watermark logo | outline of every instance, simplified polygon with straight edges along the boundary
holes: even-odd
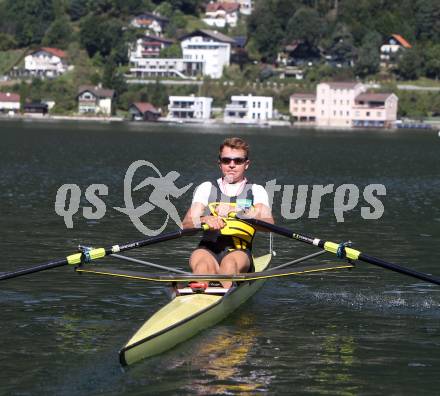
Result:
[[[182,187],[178,187],[178,181],[180,174],[176,171],[170,171],[164,176],[153,163],[145,160],[139,160],[132,163],[127,170],[124,179],[124,207],[113,207],[113,209],[127,215],[136,229],[148,236],[154,236],[163,232],[170,218],[178,227],[182,226],[181,218],[172,200],[179,198],[189,191],[194,183],[190,183]],[[364,203],[360,208],[361,217],[366,220],[380,219],[384,213],[384,206],[379,197],[386,195],[386,187],[382,184],[370,184],[361,189],[353,184],[344,184],[337,186],[333,184],[308,186],[304,185],[278,185],[276,179],[266,182],[265,187],[267,194],[269,208],[273,210],[275,194],[281,192],[281,216],[285,219],[298,219],[304,216],[308,205],[308,218],[315,219],[319,217],[324,196],[332,196],[333,202],[333,212],[337,222],[345,222],[345,214],[358,207],[362,193]],[[80,187],[76,184],[64,184],[57,191],[55,203],[55,212],[63,218],[67,228],[73,228],[73,216],[79,212],[82,194]],[[82,211],[83,218],[99,220],[105,216],[107,209],[106,204],[102,198],[108,195],[109,189],[105,184],[92,184],[84,191],[84,197],[91,206],[83,206]],[[153,229],[146,225],[149,213],[157,209],[166,214],[165,220],[159,228]],[[141,167],[146,167],[153,171],[154,175],[147,177],[133,188],[133,180],[136,173]],[[133,193],[147,187],[150,192],[147,200],[138,206],[134,204]],[[296,189],[296,199],[293,197]]]
[[[124,199],[125,207],[114,207],[112,208],[127,215],[135,227],[144,234],[150,236],[154,236],[160,234],[165,228],[170,218],[180,227],[182,225],[180,217],[176,208],[169,198],[178,198],[184,194],[192,187],[193,183],[188,184],[182,188],[178,188],[175,183],[180,176],[178,172],[172,171],[163,176],[157,167],[149,161],[139,160],[132,163],[127,170],[124,179]],[[63,217],[67,228],[73,228],[73,217],[79,210],[82,192],[80,188],[77,184],[64,184],[58,189],[55,204],[55,211],[58,215]],[[93,184],[88,186],[85,192],[85,197],[88,202],[94,206],[83,206],[83,217],[89,219],[99,219],[103,218],[106,212],[106,204],[99,196],[108,196],[108,187],[103,184]],[[162,226],[157,229],[151,229],[142,222],[141,218],[156,208],[162,209],[166,214],[166,218]],[[158,175],[146,178],[132,189],[133,179],[136,172],[142,165],[150,168]],[[152,190],[148,200],[135,208],[132,193],[139,190],[147,186],[151,186]]]
[[[177,171],[172,171],[163,176],[157,167],[150,162],[143,160],[139,160],[132,163],[125,174],[124,183],[124,195],[125,207],[113,207],[117,210],[128,215],[134,226],[141,232],[146,235],[152,236],[157,235],[164,230],[170,218],[181,228],[181,220],[177,210],[173,203],[171,202],[170,197],[178,198],[184,194],[193,184],[193,182],[179,189],[175,184],[180,175]],[[162,209],[166,214],[166,219],[163,225],[158,229],[153,230],[144,225],[140,218],[155,209],[156,207]],[[145,166],[149,167],[155,171],[158,177],[148,177],[132,189],[132,183],[134,174],[141,166]],[[133,202],[132,191],[137,191],[146,186],[152,186],[153,190],[150,195],[148,201],[135,208]]]

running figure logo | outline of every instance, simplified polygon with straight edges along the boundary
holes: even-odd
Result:
[[[129,216],[133,224],[139,231],[148,236],[154,236],[160,234],[165,228],[170,217],[181,229],[181,220],[176,208],[170,200],[170,197],[178,198],[190,189],[193,184],[193,182],[179,189],[175,184],[180,175],[177,171],[172,171],[163,176],[157,167],[149,161],[139,160],[132,163],[125,174],[124,183],[124,194],[125,208],[115,207],[113,208]],[[151,229],[144,225],[140,218],[157,207],[166,212],[167,216],[162,226],[158,230]],[[158,177],[148,177],[132,189],[132,183],[135,172],[142,166],[146,166],[154,170]],[[137,191],[147,186],[152,186],[153,188],[148,201],[135,208],[132,196],[132,191]]]

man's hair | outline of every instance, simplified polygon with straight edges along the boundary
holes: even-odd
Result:
[[[231,137],[233,138],[228,138],[224,140],[219,149],[219,156],[221,156],[222,151],[224,147],[229,147],[233,149],[240,149],[245,151],[246,158],[247,157],[249,157],[249,152],[250,152],[248,143],[244,140],[238,137]]]

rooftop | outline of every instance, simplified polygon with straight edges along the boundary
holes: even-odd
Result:
[[[19,102],[20,100],[20,95],[14,93],[6,92],[0,92],[0,102]]]

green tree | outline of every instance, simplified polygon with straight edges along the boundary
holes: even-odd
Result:
[[[248,27],[249,35],[253,39],[249,41],[261,55],[263,61],[272,62],[276,59],[280,46],[284,34],[281,27],[280,22],[276,17],[272,11],[275,4],[275,0],[269,0],[257,3],[253,12],[249,19]]]
[[[423,66],[422,59],[423,59],[422,55],[417,47],[414,47],[410,49],[406,49],[400,57],[397,66],[397,72],[400,78],[407,80],[414,80],[420,77],[423,72]]]
[[[54,19],[54,9],[52,5],[52,0],[5,0],[4,4],[5,10],[4,19],[9,33],[14,34],[15,38],[20,46],[27,46],[40,43],[47,29]]]
[[[82,45],[87,51],[90,57],[92,57],[97,53],[101,54],[104,58],[109,56],[112,51],[115,47],[119,57],[123,57],[124,48],[126,48],[123,33],[123,25],[120,20],[103,16],[98,16],[90,15],[82,20],[80,27],[80,41]]]
[[[431,44],[426,48],[424,52],[425,56],[425,75],[430,78],[439,79],[440,77],[440,44]]]
[[[369,75],[375,74],[379,72],[380,64],[380,53],[381,37],[379,33],[375,32],[371,32],[366,35],[361,47],[358,52],[358,57],[355,66],[355,70],[356,74],[362,77],[365,77]]]
[[[15,48],[17,45],[17,43],[13,36],[9,34],[0,32],[0,51],[6,51]]]
[[[320,17],[316,10],[305,7],[300,7],[288,21],[286,29],[286,34],[289,40],[292,39],[301,39],[307,43],[312,47],[317,47],[322,32],[324,21]]]
[[[50,26],[46,33],[42,43],[47,46],[54,46],[62,48],[67,48],[72,36],[72,29],[68,17],[64,16],[63,17],[56,19]]]
[[[332,61],[337,64],[346,65],[350,65],[355,57],[356,51],[354,46],[353,39],[349,27],[344,24],[337,24],[331,36],[330,43],[329,47],[327,49],[327,53],[332,57]]]
[[[174,44],[170,46],[162,49],[160,52],[160,57],[163,58],[180,58],[182,57],[182,53],[181,46],[178,44]]]
[[[440,40],[440,4],[438,1],[428,0],[417,0],[416,5],[415,17],[416,27],[416,34],[418,39],[425,40]]]
[[[88,0],[70,0],[68,6],[68,13],[72,21],[76,21],[88,14],[88,10],[89,12],[88,5]]]

